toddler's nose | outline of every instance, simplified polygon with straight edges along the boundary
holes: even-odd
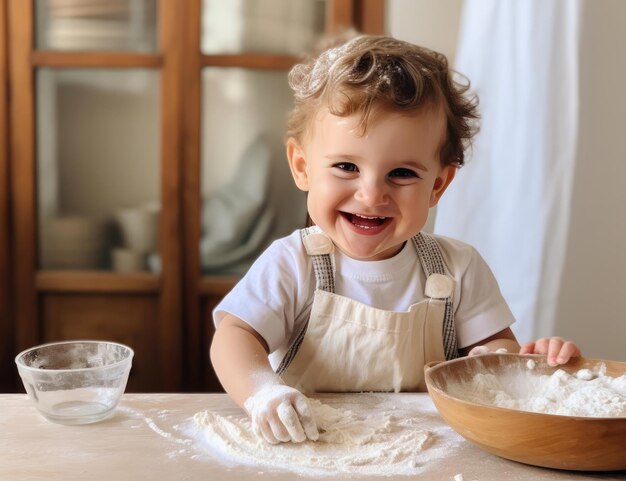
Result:
[[[358,189],[355,193],[355,199],[367,207],[373,207],[387,203],[387,196],[386,187],[383,182],[379,182],[374,180],[369,181],[364,179],[360,184]]]

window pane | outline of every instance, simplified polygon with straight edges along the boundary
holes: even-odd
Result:
[[[157,0],[35,0],[36,12],[36,48],[43,50],[82,51],[119,51],[154,52],[157,48],[156,34],[157,30]]]
[[[260,52],[297,55],[310,50],[324,31],[326,1],[320,0],[203,0],[201,49],[204,54],[232,54],[244,52]]]
[[[237,68],[206,68],[203,72],[202,151],[202,232],[200,249],[202,269],[205,273],[242,274],[258,255],[271,241],[305,225],[306,219],[305,196],[294,185],[287,162],[283,142],[286,114],[292,104],[292,95],[287,83],[285,72],[248,70]]]
[[[37,163],[40,265],[42,269],[114,269],[120,271],[158,269],[157,232],[160,196],[159,72],[142,69],[114,70],[48,69],[37,70]]]

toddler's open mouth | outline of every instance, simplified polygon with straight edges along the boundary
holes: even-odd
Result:
[[[377,216],[368,216],[345,212],[341,211],[341,215],[349,222],[357,227],[364,229],[374,229],[382,226],[386,223],[391,220],[391,217]]]

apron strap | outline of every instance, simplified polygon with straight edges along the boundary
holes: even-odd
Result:
[[[309,255],[311,256],[316,280],[316,287],[317,289],[333,293],[335,292],[334,265],[331,254],[334,249],[334,245],[328,236],[322,232],[318,226],[312,226],[300,230],[303,243]]]
[[[434,236],[421,232],[412,238],[414,244],[427,279],[433,274],[438,274],[452,277],[446,265],[439,245]],[[450,360],[459,357],[454,318],[454,311],[452,294],[445,298],[445,314],[442,333],[446,360]]]
[[[300,230],[301,237],[306,250],[312,260],[316,282],[316,288],[322,290],[333,293],[335,292],[334,266],[333,259],[331,255],[334,249],[334,245],[328,236],[322,232],[318,226],[311,226]],[[298,351],[306,333],[308,327],[309,319],[305,323],[282,360],[276,371],[280,376],[284,373],[291,363]]]

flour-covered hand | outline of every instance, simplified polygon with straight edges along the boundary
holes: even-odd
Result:
[[[558,337],[542,338],[536,341],[524,344],[520,350],[520,354],[543,354],[547,355],[547,361],[550,366],[554,366],[567,363],[573,357],[579,357],[581,353],[580,349],[573,342],[564,340]]]
[[[271,384],[263,387],[245,401],[244,406],[252,420],[252,425],[256,434],[272,444],[283,442],[302,442],[309,439],[314,441],[318,439],[319,434],[308,399],[299,391],[289,386],[278,384]]]

